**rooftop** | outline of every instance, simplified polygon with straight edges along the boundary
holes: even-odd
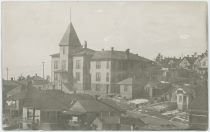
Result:
[[[94,99],[92,96],[84,94],[66,94],[60,91],[56,90],[48,90],[42,91],[32,86],[27,86],[29,87],[24,87],[24,89],[20,92],[19,92],[8,98],[10,100],[23,100],[24,103],[23,104],[24,107],[30,107],[34,106],[38,109],[53,110],[64,110],[69,109],[73,102],[77,100],[92,100]]]
[[[117,51],[115,50],[111,51],[107,51],[103,50],[105,51],[95,51],[97,52],[93,55],[92,60],[108,60],[112,59],[119,60],[127,60],[127,59],[146,62],[151,62],[151,60],[147,59],[136,54],[130,53],[126,53],[126,51]]]
[[[79,56],[88,55],[92,55],[96,52],[93,50],[88,48],[85,48],[81,49],[81,51],[79,51],[73,54],[73,56]]]
[[[104,111],[115,112],[116,110],[109,106],[104,104],[105,103],[102,103],[97,100],[78,100],[77,102],[84,108],[85,112],[100,112]]]
[[[57,57],[55,58],[60,57],[60,53],[56,53],[56,54],[49,55],[52,57]]]

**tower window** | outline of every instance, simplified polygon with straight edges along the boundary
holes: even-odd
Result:
[[[80,60],[76,60],[76,69],[80,69]]]

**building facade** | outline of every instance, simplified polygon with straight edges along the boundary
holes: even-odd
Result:
[[[153,62],[140,56],[136,54],[130,53],[129,48],[125,51],[115,51],[113,47],[112,46],[111,50],[105,51],[104,50],[96,52],[91,59],[90,65],[91,81],[91,92],[96,95],[115,95],[120,93],[120,87],[118,83],[119,82],[129,77],[130,76],[136,76],[140,75],[138,73],[148,65],[152,63]]]
[[[76,91],[76,92],[83,93],[89,92],[91,88],[90,64],[90,60],[93,55],[95,52],[94,50],[87,48],[87,43],[85,40],[85,44],[83,49],[79,52],[73,55],[73,70],[74,86],[73,86]]]

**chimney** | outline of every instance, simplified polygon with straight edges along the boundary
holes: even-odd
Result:
[[[126,51],[126,56],[128,60],[129,57],[130,49],[126,49],[125,53]]]
[[[37,77],[37,74],[34,75]]]
[[[104,49],[101,50],[104,51]]]
[[[189,57],[189,55],[186,56]]]
[[[111,47],[111,51],[114,51],[114,47]]]
[[[87,41],[84,41],[84,48],[87,48]]]
[[[13,81],[13,77],[11,77],[11,81]]]
[[[126,49],[126,54],[128,55],[130,53],[130,49]]]

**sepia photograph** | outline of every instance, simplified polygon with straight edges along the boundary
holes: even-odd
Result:
[[[208,3],[204,1],[132,1],[115,1],[91,2],[83,1],[47,2],[35,1],[31,2],[3,1],[1,9],[1,55],[2,61],[1,65],[2,77],[2,130],[19,131],[27,130],[64,131],[86,130],[91,131],[158,131],[165,130],[169,131],[180,130],[208,130]]]

